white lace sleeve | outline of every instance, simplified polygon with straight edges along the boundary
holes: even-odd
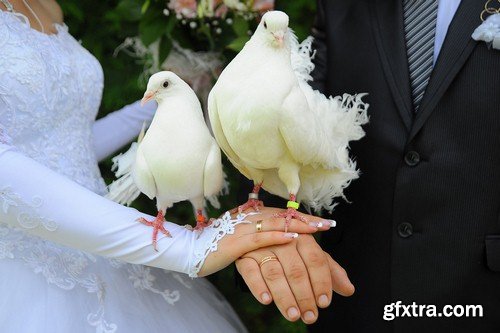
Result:
[[[141,107],[139,100],[96,121],[93,127],[94,143],[95,150],[98,161],[102,161],[133,140],[140,132],[144,123],[148,126],[151,122],[157,107],[156,102],[150,102]]]
[[[194,249],[193,254],[191,257],[189,276],[193,277],[197,277],[199,272],[203,266],[205,260],[209,254],[218,250],[218,242],[227,235],[234,234],[236,225],[243,223],[252,223],[245,221],[246,216],[251,214],[240,214],[233,220],[229,212],[226,212],[222,217],[213,221],[213,222],[209,227],[205,228],[203,232],[194,244]]]
[[[125,207],[108,200],[86,189],[17,152],[12,150],[8,150],[0,154],[0,221],[53,242],[88,252],[125,261],[131,263],[148,265],[196,276],[208,255],[217,249],[218,242],[225,236],[233,233],[235,225],[244,222],[244,215],[232,220],[229,214],[215,221],[211,227],[205,229],[201,235],[176,224],[166,222],[166,226],[173,238],[161,236],[158,241],[158,252],[154,251],[152,244],[152,229],[136,221],[140,216],[149,219],[153,218],[134,209]]]

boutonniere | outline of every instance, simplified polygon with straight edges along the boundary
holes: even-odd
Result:
[[[500,0],[488,0],[485,4],[484,9],[481,13],[480,16],[483,23],[479,27],[475,29],[474,33],[472,34],[472,38],[477,41],[483,41],[495,49],[500,50]]]

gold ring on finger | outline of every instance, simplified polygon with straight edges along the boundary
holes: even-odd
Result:
[[[256,223],[256,232],[261,232],[262,230],[262,226],[263,220],[258,220]]]
[[[260,267],[264,266],[262,265],[270,261],[279,261],[277,257],[275,256],[267,256],[265,257],[260,261],[259,266]]]

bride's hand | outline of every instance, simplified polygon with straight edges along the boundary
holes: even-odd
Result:
[[[238,224],[235,228],[234,234],[226,235],[218,244],[218,250],[208,255],[204,264],[198,274],[200,277],[209,275],[222,269],[230,264],[245,254],[260,248],[276,245],[285,244],[290,242],[301,234],[308,234],[330,229],[330,221],[305,214],[301,214],[307,219],[309,224],[296,220],[292,220],[289,225],[287,234],[284,232],[285,226],[285,218],[274,218],[275,213],[282,212],[282,209],[266,207],[263,207],[258,214],[249,215],[245,217],[245,221],[250,222]],[[257,231],[258,223],[261,227],[261,232]]]

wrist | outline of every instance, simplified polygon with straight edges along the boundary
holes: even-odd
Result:
[[[193,251],[191,257],[188,275],[192,277],[206,276],[225,267],[225,262],[220,265],[214,265],[217,267],[205,267],[206,259],[213,253],[219,250],[219,242],[228,235],[233,235],[235,232],[236,226],[243,223],[252,223],[245,219],[248,214],[233,214],[226,212],[219,218],[215,220],[207,227],[200,232],[192,232],[195,238],[193,244]]]

